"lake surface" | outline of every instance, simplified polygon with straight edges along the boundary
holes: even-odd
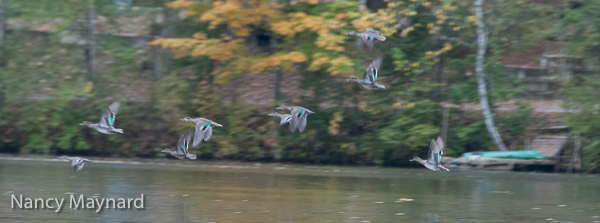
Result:
[[[394,168],[315,166],[166,160],[143,163],[88,163],[82,171],[75,174],[69,162],[22,161],[0,160],[0,222],[252,222],[455,222],[600,222],[600,176],[594,175],[469,171],[434,172],[423,169],[406,169]],[[105,208],[97,214],[95,209],[69,209],[69,199],[72,193],[78,198],[81,193],[87,198],[94,196],[101,198],[138,198],[144,193],[144,209],[121,209]],[[37,209],[31,210],[11,208],[11,195],[21,196],[35,198],[65,198],[62,210],[59,214],[53,209]]]

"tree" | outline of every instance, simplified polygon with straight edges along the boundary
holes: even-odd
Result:
[[[494,125],[493,117],[492,117],[488,101],[487,94],[485,78],[485,74],[483,70],[484,59],[484,55],[486,51],[486,34],[484,30],[483,16],[482,9],[482,4],[483,0],[475,0],[474,4],[477,21],[477,39],[478,47],[477,54],[476,71],[478,86],[478,90],[480,99],[480,103],[483,111],[484,120],[488,131],[491,137],[499,150],[503,151],[507,150],[501,138]]]
[[[0,0],[0,47],[4,41],[5,31],[5,25],[6,15],[4,3],[4,0]]]

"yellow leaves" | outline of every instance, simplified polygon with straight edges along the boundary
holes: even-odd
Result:
[[[214,1],[213,3],[213,7],[218,7],[223,5],[225,3],[222,1]]]
[[[292,63],[297,63],[306,61],[307,59],[303,53],[294,51],[286,54],[276,54],[253,62],[253,64],[250,69],[251,69],[252,73],[259,73],[263,71],[269,67],[278,67],[288,69],[292,69]]]
[[[432,3],[428,1],[426,3],[425,1],[422,5],[423,7],[427,7],[427,8],[431,7]]]
[[[445,52],[449,51],[453,48],[451,44],[447,43],[445,43],[443,49],[442,47],[441,51]]]
[[[366,28],[368,28],[372,26],[372,23],[369,21],[361,19],[357,19],[359,20],[354,20],[352,21],[352,25],[358,30],[360,30],[357,32],[361,32]]]
[[[477,20],[476,16],[468,16],[467,19],[467,21],[475,23]]]
[[[319,65],[327,62],[330,60],[326,57],[319,57],[321,58],[317,58],[314,60],[313,61],[311,65],[311,66],[315,65],[313,66],[319,66]]]
[[[344,40],[344,36],[340,35],[321,35],[323,36],[319,36],[316,42],[316,45],[326,50],[330,50],[338,52],[343,52],[345,48],[341,45],[345,42]]]
[[[342,73],[351,73],[353,69],[351,69],[354,65],[354,63],[347,57],[339,57],[334,59],[329,62],[331,66],[327,71],[329,71],[331,75],[336,75]]]
[[[232,0],[228,1],[215,1],[212,8],[202,14],[199,21],[210,22],[209,29],[214,29],[223,24],[227,25],[229,30],[233,30],[236,36],[244,37],[249,35],[251,31],[251,25],[258,25],[270,20],[274,20],[281,16],[283,13],[275,8],[276,3],[270,2],[270,3],[258,1],[255,2],[245,3],[239,0]]]
[[[204,40],[207,39],[207,34],[205,33],[199,32],[194,34],[193,33],[192,38],[200,40]]]
[[[297,13],[289,13],[289,21],[283,21],[271,24],[272,30],[276,33],[282,35],[294,36],[298,33],[305,31],[307,29],[311,31],[316,32],[321,36],[329,34],[331,28],[338,28],[342,26],[338,21],[333,20],[327,21],[320,17],[314,16],[310,16],[303,12]]]
[[[340,111],[333,114],[333,118],[329,121],[329,126],[328,130],[331,135],[338,135],[339,133],[339,124],[343,119],[342,111]]]
[[[403,30],[402,29],[401,36],[401,37],[405,37],[407,36],[409,32],[414,30],[414,26],[412,26],[407,28]]]
[[[319,0],[296,0],[296,2],[306,2],[310,4],[318,4],[319,2]]]
[[[217,18],[216,15],[210,13],[206,13],[204,14],[200,17],[200,21],[211,21],[216,19]]]
[[[85,89],[84,89],[86,93],[87,93],[91,92],[94,87],[94,83],[90,81],[88,81],[87,83],[86,81]]]
[[[412,16],[417,15],[417,12],[415,11],[410,11],[406,14],[409,16]]]
[[[347,17],[347,14],[345,13],[339,13],[335,15],[335,19],[338,20],[338,21],[343,19]]]
[[[195,3],[191,1],[180,0],[176,0],[176,1],[164,3],[165,7],[170,8],[184,8],[192,6]]]

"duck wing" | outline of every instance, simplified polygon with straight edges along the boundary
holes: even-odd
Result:
[[[378,41],[382,41],[382,42],[386,40],[386,37],[381,36],[379,32],[376,30],[370,28],[366,28],[365,34],[366,33],[374,37],[374,39],[377,39]]]
[[[205,128],[204,133],[204,138],[203,136],[204,141],[208,141],[211,138],[212,134],[212,128],[209,124],[209,126]]]
[[[443,155],[444,143],[441,137],[437,137],[437,141],[432,139],[428,155],[428,159],[427,162],[430,163],[434,164],[438,164],[441,162]]]
[[[301,111],[299,110],[294,109],[293,111],[292,109],[291,117],[292,117],[290,121],[289,128],[292,133],[294,133],[296,129],[297,129],[300,124],[301,118],[299,112]]]
[[[302,132],[305,130],[307,123],[307,118],[308,114],[307,112],[303,112],[305,113],[301,114],[300,121],[298,127],[299,131]]]
[[[380,56],[381,57],[377,57],[369,66],[364,74],[364,76],[363,78],[365,83],[369,83],[370,84],[375,83],[378,76],[378,71],[380,66],[382,62],[382,57]]]
[[[192,138],[192,130],[191,128],[182,134],[182,135],[178,142],[177,147],[177,152],[175,152],[179,155],[182,155],[187,154],[189,148],[189,144]]]
[[[82,163],[79,165],[74,166],[74,171],[77,172],[83,169],[84,165],[84,163]]]
[[[361,37],[363,37],[362,39],[363,41],[367,46],[369,50],[369,51],[374,52],[374,45],[373,40],[369,39],[369,36],[371,35],[364,35]]]
[[[109,128],[113,126],[115,121],[116,115],[120,107],[120,102],[116,101],[118,102],[113,102],[108,108],[108,109],[104,111],[104,112],[101,116],[99,123],[100,126],[105,128]]]
[[[206,129],[209,128],[210,128],[210,121],[206,119],[201,118],[196,121],[195,133],[193,141],[193,147],[194,147],[200,144],[204,138],[205,137]]]

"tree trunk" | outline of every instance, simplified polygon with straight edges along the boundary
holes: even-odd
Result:
[[[6,21],[5,23],[6,18],[5,11],[4,0],[0,0],[0,47],[3,43],[5,34],[5,27]]]
[[[478,47],[476,65],[476,70],[478,86],[478,91],[480,99],[480,103],[482,108],[485,124],[488,131],[495,144],[499,150],[503,151],[507,150],[501,138],[494,125],[494,123],[488,102],[485,78],[485,74],[483,70],[484,55],[486,51],[486,34],[484,30],[483,16],[482,11],[482,4],[483,0],[475,0],[474,3],[477,21],[477,33],[478,37],[477,39]]]
[[[170,71],[169,67],[169,63],[171,56],[171,51],[167,48],[157,47],[157,51],[155,55],[155,75],[154,80],[157,81],[161,79],[166,75],[168,75]],[[168,8],[164,8],[164,16],[163,27],[160,33],[160,37],[165,38],[171,38],[176,37],[172,26],[172,22],[177,21],[178,17],[178,10]]]
[[[441,78],[443,69],[443,62],[441,57],[437,56],[435,56],[436,62],[432,67],[432,81],[435,85],[432,94],[432,100],[436,102],[438,102],[439,101],[440,89]],[[440,37],[441,33],[437,32],[431,35],[430,40],[430,46],[432,51],[436,51],[440,50]]]
[[[581,169],[581,160],[580,155],[581,145],[581,141],[579,137],[576,140],[574,147],[574,150],[570,163],[569,162],[568,172],[572,173],[573,172],[579,172]]]
[[[95,33],[95,26],[94,22],[95,18],[95,9],[94,0],[90,0],[89,3],[88,20],[89,40],[88,45],[89,43],[89,48],[87,52],[88,72],[89,77],[93,77],[96,70],[95,65],[96,44]]]
[[[367,0],[359,0],[359,12],[365,12],[367,9]]]
[[[273,138],[273,142],[271,146],[273,149],[272,148],[273,156],[274,160],[280,160],[281,158],[281,152],[278,141],[278,125],[277,123],[272,127],[271,132],[271,137]],[[283,70],[279,69],[276,71],[275,82],[274,95],[274,99],[275,101],[279,101],[281,100],[281,96],[280,87],[283,74]]]

